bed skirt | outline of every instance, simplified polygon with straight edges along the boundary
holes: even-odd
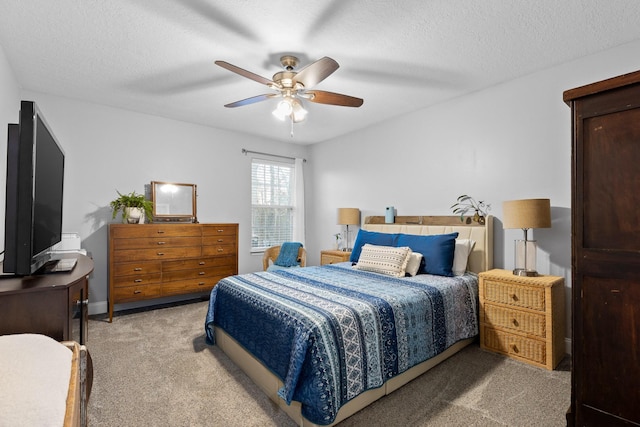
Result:
[[[271,400],[277,404],[283,411],[301,427],[322,427],[319,425],[311,422],[301,415],[301,403],[294,401],[288,406],[283,399],[278,396],[278,390],[283,387],[282,381],[278,378],[257,359],[243,348],[240,344],[219,327],[215,327],[215,338],[217,346],[267,394]],[[334,422],[328,426],[333,426],[359,411],[384,396],[396,390],[458,352],[474,341],[475,337],[458,342],[436,356],[417,365],[397,376],[390,379],[379,388],[369,390],[359,395],[341,407]]]

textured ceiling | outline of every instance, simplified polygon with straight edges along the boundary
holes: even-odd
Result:
[[[0,7],[0,43],[22,88],[240,132],[245,132],[266,138],[306,144],[324,140],[554,65],[635,40],[640,39],[640,3],[636,0],[487,0],[321,0],[304,2],[243,0],[2,0]],[[234,109],[223,108],[224,104],[268,92],[269,88],[213,65],[215,60],[223,60],[270,79],[280,69],[279,56],[296,53],[305,65],[327,55],[340,63],[340,68],[315,88],[364,98],[364,106],[353,108],[306,103],[309,114],[305,122],[294,125],[294,137],[290,138],[290,125],[272,117],[275,99]]]

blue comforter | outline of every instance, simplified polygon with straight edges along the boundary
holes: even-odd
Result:
[[[340,407],[364,391],[382,386],[385,381],[440,353],[458,341],[478,334],[477,307],[477,277],[472,274],[456,277],[424,275],[400,279],[352,269],[347,264],[341,264],[253,273],[225,278],[212,290],[205,325],[208,343],[214,344],[213,325],[221,327],[281,379],[284,385],[278,394],[288,403],[294,400],[302,402],[302,415],[316,424],[332,423]]]

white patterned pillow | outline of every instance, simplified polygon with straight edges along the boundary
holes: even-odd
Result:
[[[423,257],[422,253],[415,252],[411,252],[408,260],[406,269],[406,273],[413,277],[418,273]]]
[[[395,247],[366,244],[362,246],[361,253],[357,263],[354,268],[359,270],[375,272],[396,277],[404,277],[409,257],[412,251],[409,247]]]

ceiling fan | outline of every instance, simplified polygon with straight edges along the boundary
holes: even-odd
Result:
[[[267,86],[276,92],[272,93],[259,95],[224,105],[228,108],[233,108],[247,105],[273,98],[282,98],[273,114],[282,120],[289,117],[293,123],[303,121],[307,113],[302,104],[302,99],[317,103],[351,107],[360,107],[363,103],[363,99],[342,94],[310,89],[325,79],[339,68],[339,64],[331,58],[324,57],[296,71],[299,61],[297,57],[290,55],[285,55],[279,59],[285,71],[276,72],[271,79],[265,78],[224,61],[215,61],[216,65]]]

